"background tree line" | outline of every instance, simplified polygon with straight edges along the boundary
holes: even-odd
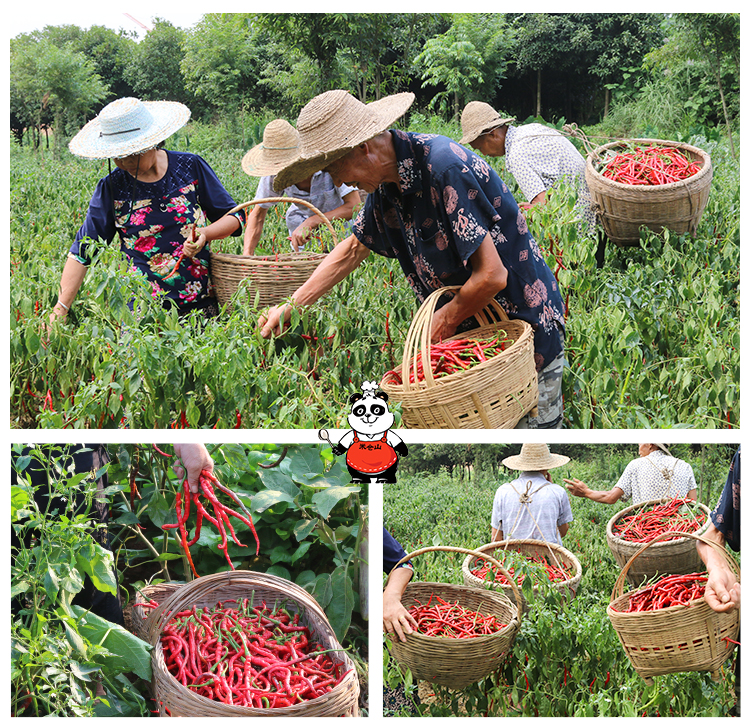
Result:
[[[455,120],[466,102],[480,99],[521,120],[534,116],[553,122],[593,123],[608,119],[610,132],[625,133],[637,119],[639,103],[675,109],[681,131],[724,124],[729,135],[739,119],[739,14],[512,13],[436,14],[413,13],[391,14],[318,13],[272,14],[208,13],[189,31],[158,18],[141,42],[133,33],[100,27],[52,26],[12,38],[10,49],[11,130],[19,143],[26,137],[38,145],[45,130],[55,129],[55,137],[70,135],[114,98],[133,94],[147,100],[175,100],[188,104],[196,120],[241,126],[244,147],[257,143],[266,122],[276,116],[293,120],[311,96],[341,86],[366,102],[407,89],[417,94],[416,109]]]

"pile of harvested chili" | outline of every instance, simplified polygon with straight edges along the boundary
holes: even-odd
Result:
[[[547,577],[553,583],[562,582],[570,579],[571,575],[564,567],[556,564],[550,564],[547,558],[524,554],[510,549],[505,555],[503,566],[520,587],[526,576],[525,568],[535,574],[537,569]],[[504,585],[510,585],[509,580],[490,562],[476,559],[470,573],[483,580],[488,580]]]
[[[646,506],[631,514],[626,515],[613,524],[612,531],[615,536],[626,541],[638,543],[645,543],[649,542],[663,533],[669,531],[692,533],[700,529],[706,521],[706,515],[702,510],[694,511],[695,502],[687,498],[674,498],[670,503]],[[660,542],[673,539],[669,537]]]
[[[649,145],[638,146],[615,155],[606,165],[602,172],[602,176],[619,183],[630,185],[647,185],[651,186],[664,185],[686,179],[698,173],[703,165],[697,161],[691,161],[680,149],[670,146]]]
[[[186,477],[183,482],[183,491],[176,494],[176,503],[177,523],[162,525],[162,529],[179,529],[181,545],[188,559],[194,575],[199,576],[194,567],[189,548],[196,543],[200,536],[203,518],[215,526],[222,538],[217,547],[223,551],[230,567],[235,569],[227,550],[227,530],[237,544],[242,547],[247,547],[238,540],[228,516],[235,517],[251,529],[256,543],[256,556],[259,551],[259,541],[250,513],[245,516],[226,506],[216,497],[215,491],[219,490],[236,501],[241,508],[247,512],[242,502],[234,492],[221,484],[211,472],[203,470],[200,476],[201,493],[192,493]],[[192,540],[188,540],[186,526],[192,504],[195,508],[197,516],[195,533]],[[208,500],[215,515],[211,515],[203,504],[201,494]]]
[[[707,578],[706,573],[694,573],[686,575],[670,575],[662,578],[652,585],[637,591],[629,596],[629,607],[623,612],[640,612],[678,606],[688,606],[690,601],[704,597]]]
[[[261,708],[284,708],[324,695],[337,686],[346,675],[342,670],[344,662],[334,662],[329,650],[312,640],[310,628],[300,623],[299,613],[292,614],[282,607],[268,608],[265,602],[254,607],[252,601],[246,598],[241,601],[226,601],[211,608],[186,610],[178,613],[164,628],[161,637],[164,659],[168,670],[180,683],[195,693],[228,705]],[[157,606],[152,602],[144,605],[150,608]]]
[[[446,376],[469,369],[498,355],[514,343],[503,330],[493,337],[488,339],[459,338],[430,345],[430,366],[434,378]],[[424,380],[424,368],[421,352],[416,357],[417,368],[416,377],[412,368],[409,379],[412,383]],[[400,372],[394,369],[387,372],[382,379],[381,384],[402,384],[402,377]]]
[[[417,622],[417,630],[424,635],[438,637],[469,638],[492,634],[505,628],[506,624],[502,623],[495,617],[491,615],[485,616],[480,613],[463,608],[458,602],[448,603],[435,595],[436,604],[431,606],[432,594],[427,604],[417,603],[408,608],[410,613]]]

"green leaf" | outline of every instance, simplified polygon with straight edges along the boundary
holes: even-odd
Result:
[[[295,497],[301,492],[287,472],[278,466],[270,469],[259,469],[259,474],[262,484],[269,490],[274,490],[285,494],[291,497]]]
[[[288,569],[282,565],[273,565],[266,569],[267,574],[282,578],[287,580],[291,580],[291,575]]]
[[[316,519],[304,519],[297,522],[294,527],[294,534],[295,538],[299,543],[303,540],[315,529],[317,521]]]
[[[133,672],[149,683],[151,679],[151,668],[150,655],[152,646],[121,627],[75,605],[72,607],[73,617],[78,620],[77,628],[79,633],[91,643],[102,646],[112,654],[102,660],[102,665],[119,672]]]
[[[89,576],[98,590],[116,595],[117,591],[117,582],[113,570],[113,558],[112,553],[93,541],[79,548],[76,558],[76,563],[79,570]]]
[[[315,510],[322,518],[327,519],[334,507],[342,500],[361,489],[357,486],[348,486],[346,487],[334,487],[325,489],[315,495],[312,505]]]
[[[291,564],[295,564],[299,560],[307,553],[312,544],[310,541],[301,543],[297,549],[293,554],[291,558]]]
[[[19,519],[18,516],[19,511],[23,509],[27,504],[29,499],[29,495],[26,490],[14,484],[11,488],[11,521],[13,522]]]
[[[11,598],[12,598],[19,594],[22,594],[28,591],[30,586],[26,581],[21,581],[11,586]]]
[[[86,646],[83,640],[76,630],[67,622],[63,620],[63,626],[64,624],[66,638],[76,654],[82,657],[86,657]]]
[[[317,577],[312,590],[311,593],[318,603],[319,603],[324,609],[331,600],[333,592],[331,581],[331,576],[328,574],[322,574]]]
[[[341,566],[334,569],[331,576],[332,599],[326,607],[326,615],[339,641],[343,643],[344,638],[351,622],[351,618],[355,603],[352,581],[346,567]]]
[[[260,513],[279,503],[284,503],[293,504],[295,499],[286,493],[275,490],[263,490],[255,495],[251,502],[251,510]]]

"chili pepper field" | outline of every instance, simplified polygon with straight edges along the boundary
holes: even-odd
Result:
[[[634,672],[606,612],[620,570],[606,542],[606,527],[610,518],[633,502],[622,499],[610,506],[569,495],[573,517],[562,543],[582,564],[582,576],[574,600],[562,604],[559,592],[537,579],[541,589],[534,597],[530,577],[520,586],[528,606],[509,657],[499,670],[459,691],[413,679],[411,671],[397,664],[389,650],[398,640],[387,637],[384,644],[384,712],[385,716],[556,717],[725,716],[734,703],[734,669],[731,658],[720,669],[721,680],[714,682],[709,672],[686,672],[655,677],[650,687]],[[407,553],[426,547],[444,546],[475,549],[490,542],[492,505],[496,489],[519,475],[501,465],[502,458],[519,453],[520,446],[439,446],[410,446],[410,456],[404,459],[397,484],[384,487],[384,525]],[[576,477],[595,490],[610,490],[638,451],[635,445],[550,446],[550,451],[571,456],[569,464],[551,471],[552,481],[564,488],[563,477]],[[671,445],[671,453],[692,465],[698,489],[698,500],[713,510],[721,494],[735,447]],[[415,571],[412,582],[440,582],[463,586],[463,554],[434,551],[421,554],[412,559]]]
[[[288,332],[280,339],[262,339],[257,330],[259,308],[244,304],[208,322],[195,319],[182,323],[127,268],[114,245],[103,250],[88,273],[66,324],[46,325],[57,294],[65,257],[99,178],[106,174],[106,164],[11,145],[10,157],[10,423],[17,428],[310,427],[343,426],[348,396],[366,380],[379,380],[401,362],[404,340],[417,305],[397,263],[373,256],[311,309],[295,314]],[[573,211],[574,198],[562,187],[551,192],[548,203],[527,215],[531,231],[557,277],[567,309],[566,366],[563,376],[565,428],[699,427],[726,428],[739,426],[739,167],[723,140],[691,135],[681,139],[710,153],[715,171],[709,199],[696,237],[644,232],[641,247],[620,248],[608,243],[602,268],[595,267],[596,238],[581,234]],[[170,139],[168,148],[194,151],[206,158],[238,204],[253,197],[257,182],[239,168],[245,148],[216,148],[206,140],[211,134],[197,124],[189,147],[183,134]],[[289,250],[282,210],[269,212],[258,254],[284,253]],[[241,237],[218,242],[213,250],[240,253]],[[430,130],[430,119],[415,112],[408,130]],[[499,158],[491,160],[519,200],[523,200]],[[456,135],[458,126],[438,129]]]
[[[327,445],[205,445],[215,463],[212,471],[203,474],[200,493],[190,493],[191,509],[177,498],[184,488],[173,470],[173,445],[106,444],[109,461],[101,470],[73,472],[72,465],[81,446],[17,445],[10,447],[15,480],[11,491],[12,537],[11,564],[11,711],[13,716],[144,716],[173,714],[156,689],[151,646],[141,632],[150,614],[193,578],[221,585],[232,567],[260,574],[241,581],[285,587],[281,597],[266,603],[260,590],[226,600],[222,606],[207,600],[177,614],[161,634],[165,667],[181,684],[224,704],[279,708],[323,696],[357,672],[361,714],[368,707],[368,611],[367,554],[368,487],[351,484],[344,462],[334,457]],[[352,666],[345,671],[300,610],[299,602],[317,603]],[[112,617],[122,609],[124,625]],[[147,586],[146,596],[136,594]]]

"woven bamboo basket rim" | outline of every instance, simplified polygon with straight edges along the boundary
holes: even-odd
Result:
[[[550,583],[557,588],[577,588],[582,576],[582,566],[576,555],[561,545],[535,539],[515,539],[511,538],[486,544],[476,549],[482,553],[502,547],[507,550],[509,544],[518,546],[527,545],[548,549],[560,567],[559,559],[553,555],[556,551],[573,565],[576,573],[566,580]],[[488,585],[494,589],[507,588],[503,583],[484,581],[471,573],[470,565],[471,559],[468,555],[463,562],[464,578],[469,579],[467,573],[472,576],[479,586]],[[535,583],[533,587],[537,588],[540,583]],[[519,584],[514,581],[514,585]]]
[[[145,638],[153,646],[152,661],[160,671],[161,678],[155,678],[153,683],[166,683],[166,692],[179,697],[181,704],[190,706],[192,716],[244,715],[249,716],[316,716],[339,715],[348,710],[357,711],[359,683],[355,666],[338,641],[323,610],[311,594],[293,582],[274,576],[252,571],[235,570],[203,576],[183,585],[148,615],[145,622]],[[182,609],[188,609],[203,602],[202,598],[213,593],[227,596],[227,600],[243,597],[240,591],[250,589],[281,596],[296,605],[308,625],[314,625],[326,631],[330,647],[344,664],[344,673],[338,684],[329,692],[318,698],[301,702],[287,708],[270,709],[229,706],[194,693],[184,686],[168,671],[164,660],[160,636],[167,623]]]
[[[586,164],[591,176],[595,178],[606,188],[617,191],[624,191],[633,196],[666,194],[676,190],[678,194],[685,194],[681,192],[690,185],[703,180],[708,173],[713,173],[710,155],[701,149],[682,142],[647,138],[619,140],[597,147],[588,154]],[[611,149],[619,148],[631,144],[647,144],[647,143],[686,150],[696,154],[703,162],[701,169],[694,175],[676,182],[659,185],[627,185],[604,177],[601,172],[594,167],[594,160],[601,162],[601,155]]]
[[[251,206],[264,203],[277,203],[296,204],[301,205],[310,209],[321,219],[333,237],[334,246],[340,241],[329,219],[316,207],[312,203],[298,198],[280,197],[270,197],[268,198],[256,199],[244,202],[237,205],[225,213],[225,217],[231,215],[239,211]],[[303,254],[301,253],[288,253],[271,256],[238,256],[226,253],[212,253],[213,255],[220,256],[223,260],[225,256],[237,258],[235,259],[243,258],[242,263],[249,265],[256,263],[261,263],[268,262],[272,259]],[[324,252],[317,255],[325,256]]]
[[[398,564],[392,569],[388,576],[388,580],[395,570],[402,564],[420,555],[430,552],[442,551],[449,552],[455,552],[463,554],[472,555],[495,564],[503,575],[507,578],[514,593],[519,608],[522,601],[522,596],[518,588],[507,571],[497,559],[477,550],[473,550],[451,546],[432,546],[413,551],[400,559]],[[454,640],[461,643],[477,638],[438,638],[442,640]],[[515,620],[518,621],[518,615],[516,614]],[[459,588],[462,586],[454,586]]]
[[[619,573],[611,594],[611,603],[628,597],[640,589],[635,589],[623,594],[625,578],[630,567],[639,555],[664,536],[675,535],[694,541],[701,541],[721,552],[739,582],[740,578],[740,568],[736,561],[722,546],[710,539],[693,534],[676,531],[667,531],[643,546],[640,550],[631,557]],[[629,616],[649,614],[655,615],[667,610],[675,610],[675,608],[663,608],[655,610],[644,611],[640,613],[625,613],[616,610],[610,605],[607,612],[611,609],[613,614]],[[707,604],[704,597],[691,602],[688,608],[680,606],[677,610],[686,610],[702,603]]]
[[[659,499],[645,501],[629,506],[612,516],[607,524],[606,533],[608,540],[629,551],[643,548],[644,544],[631,541],[625,540],[614,534],[613,527],[615,522],[621,517],[634,511],[649,505],[655,505],[665,503],[675,498],[664,497]],[[706,514],[706,522],[694,533],[698,535],[705,533],[711,523],[710,515],[711,511],[709,507],[696,501],[695,506],[696,510],[703,510]],[[665,541],[659,543],[658,547],[668,549],[676,547],[685,543],[685,538]],[[648,543],[649,547],[653,543]]]
[[[478,331],[491,330],[492,326],[501,323],[512,323],[524,329],[521,335],[504,351],[475,366],[464,371],[435,379],[429,362],[423,362],[424,380],[416,381],[417,360],[420,354],[422,358],[428,358],[430,354],[432,322],[435,308],[440,297],[445,293],[460,290],[461,286],[444,286],[432,292],[416,312],[407,334],[401,364],[401,383],[387,383],[406,392],[449,385],[463,381],[481,372],[485,373],[504,360],[505,353],[510,353],[533,333],[531,325],[519,319],[510,320],[502,307],[494,297],[486,307],[473,315],[480,327]],[[477,330],[460,333],[455,338],[470,337]],[[415,381],[410,381],[409,376],[410,365],[414,369]],[[499,322],[493,318],[490,311],[494,311],[499,316]]]
[[[134,605],[142,600],[147,602],[155,598],[153,596],[170,595],[185,583],[168,581],[162,583],[150,584],[135,590],[135,600],[132,610],[131,621],[135,630],[135,634],[145,640],[145,635],[142,637],[144,623],[151,610],[149,608],[137,607]]]

